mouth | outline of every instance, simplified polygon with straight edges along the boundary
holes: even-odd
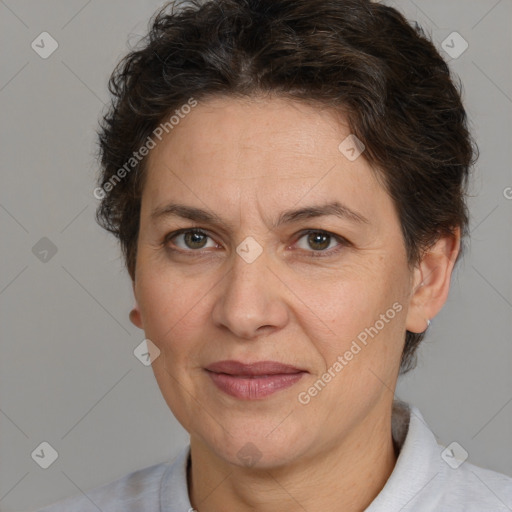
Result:
[[[233,397],[243,400],[256,400],[265,398],[281,390],[287,389],[301,380],[308,372],[303,369],[273,361],[263,361],[247,364],[231,360],[213,363],[205,368],[208,375],[219,390]]]

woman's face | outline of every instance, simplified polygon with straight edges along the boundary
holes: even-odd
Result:
[[[411,290],[415,284],[408,266],[400,225],[392,200],[376,180],[363,154],[358,159],[347,140],[340,151],[338,146],[351,133],[328,111],[281,99],[252,101],[218,98],[199,104],[174,127],[150,153],[142,201],[134,291],[141,311],[136,321],[160,351],[152,366],[166,403],[183,426],[190,432],[191,440],[227,462],[269,467],[315,456],[331,449],[350,437],[358,444],[357,434],[385,427],[377,419],[388,418],[403,346]],[[251,367],[211,366],[222,361],[235,361],[245,364],[273,361],[293,368],[252,367],[260,376],[249,378]],[[203,212],[202,217],[186,218],[185,208]],[[289,212],[312,209],[296,215]],[[326,208],[336,202],[340,208]]]

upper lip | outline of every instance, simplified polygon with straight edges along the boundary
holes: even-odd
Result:
[[[289,374],[304,372],[305,370],[275,361],[260,361],[247,364],[234,360],[226,360],[224,361],[219,361],[211,364],[206,367],[206,370],[217,373],[223,373],[236,376],[253,376],[266,375]]]

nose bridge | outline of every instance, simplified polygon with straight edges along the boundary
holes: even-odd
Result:
[[[237,337],[250,339],[257,336],[264,326],[266,330],[270,328],[281,328],[286,323],[287,317],[286,306],[283,302],[279,288],[273,275],[269,268],[271,264],[269,254],[264,251],[262,247],[253,240],[245,239],[237,248],[237,252],[233,254],[233,260],[231,268],[225,277],[222,293],[215,305],[213,313],[213,319],[218,326],[223,325],[233,332]]]

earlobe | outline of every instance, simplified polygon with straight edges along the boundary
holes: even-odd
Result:
[[[430,248],[426,251],[414,272],[414,277],[406,323],[406,330],[415,333],[422,333],[427,329],[432,318],[436,316],[446,301],[449,291],[452,272],[460,249],[460,229],[456,228],[452,234],[442,237]]]
[[[132,286],[133,284],[133,289],[135,300],[135,304],[129,314],[129,318],[132,323],[132,324],[141,329],[143,329],[142,317],[141,314],[139,306],[136,297],[135,288],[135,284],[133,281]]]
[[[129,314],[130,321],[137,327],[141,329],[143,329],[140,311],[137,304],[136,304]]]

